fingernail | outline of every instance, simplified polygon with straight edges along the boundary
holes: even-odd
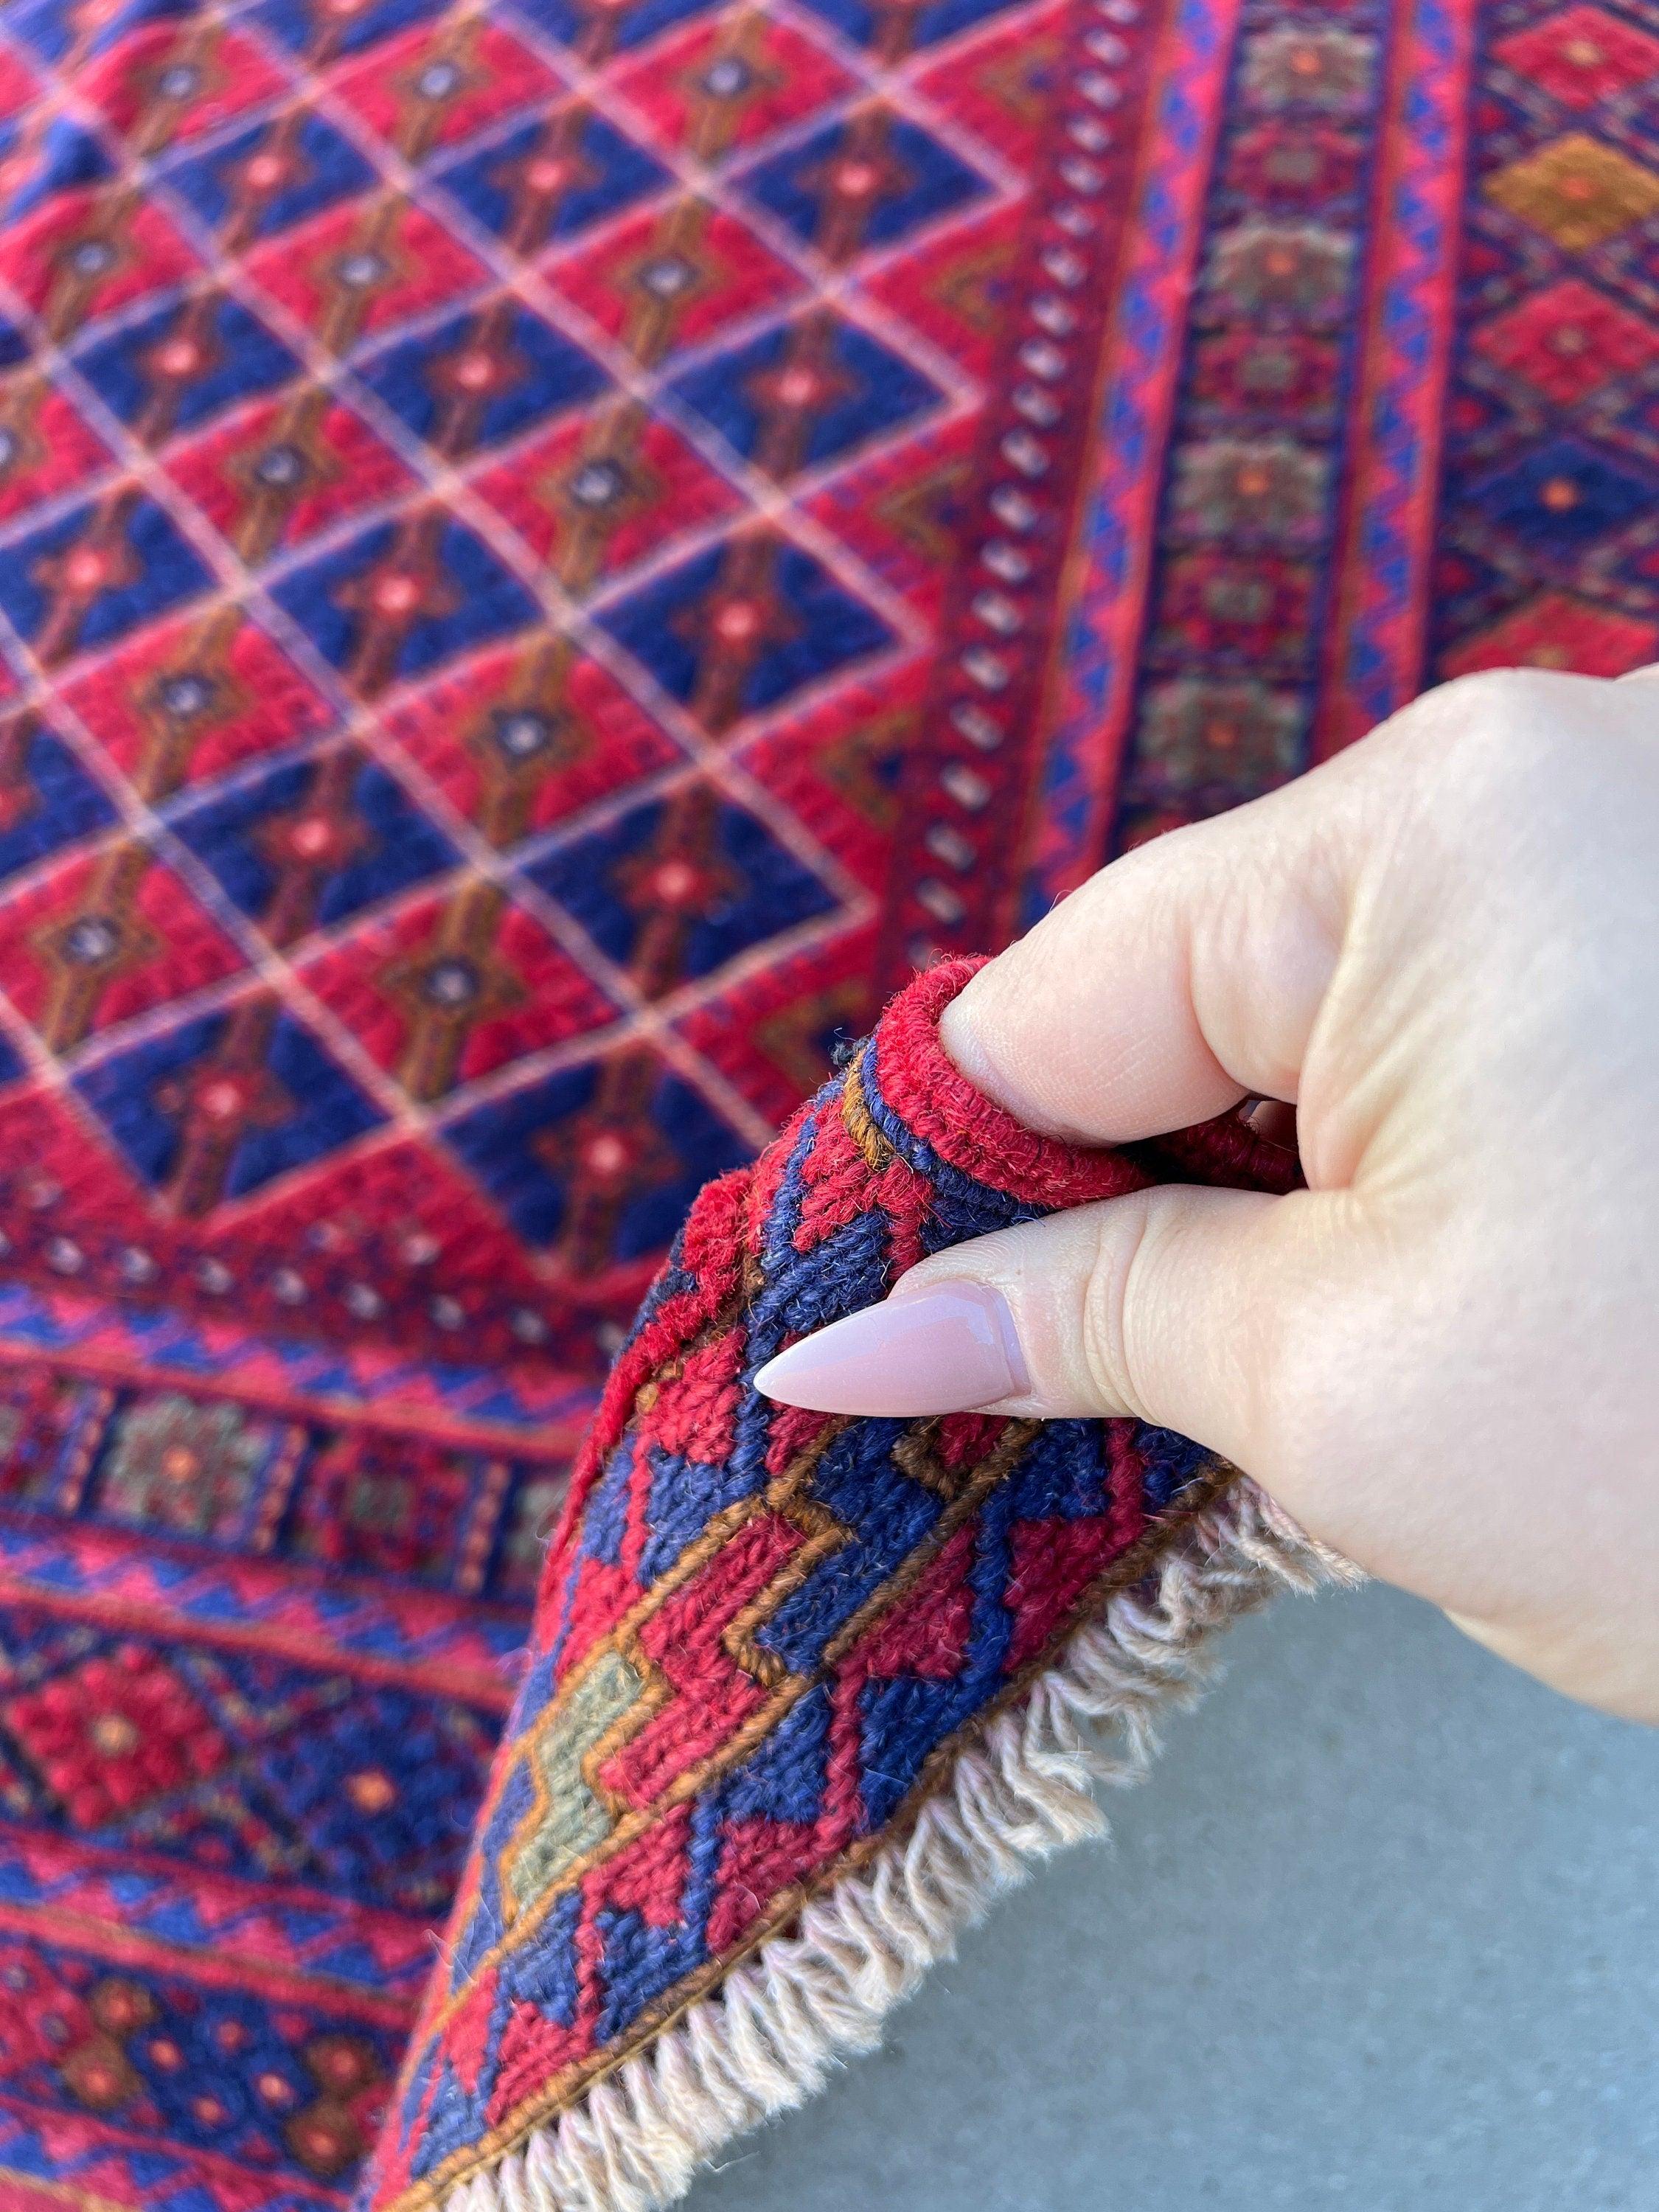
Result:
[[[784,1403],[812,1410],[877,1416],[920,1416],[975,1408],[1027,1392],[1030,1386],[1008,1305],[999,1291],[967,1282],[943,1285],[893,1298],[852,1315],[807,1337],[765,1364],[754,1378],[757,1390]]]

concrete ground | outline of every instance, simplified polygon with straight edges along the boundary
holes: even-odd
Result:
[[[1151,1780],[1114,1799],[1115,1844],[1073,1851],[1002,1904],[896,2020],[883,2052],[853,2063],[817,2102],[740,2143],[692,2195],[690,2212],[1659,2212],[1659,1735],[1580,1711],[1503,1667],[1419,1604],[1378,1589],[1283,1603],[1231,1632],[1226,1675],[1196,1712],[1176,1719]]]

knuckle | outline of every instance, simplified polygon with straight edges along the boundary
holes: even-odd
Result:
[[[1325,1409],[1328,1407],[1328,1374],[1321,1338],[1286,1299],[1269,1298],[1254,1304],[1247,1313],[1241,1356],[1244,1432],[1256,1440],[1262,1466],[1251,1471],[1297,1482],[1307,1467],[1322,1460]]]
[[[1149,1211],[1144,1204],[1127,1199],[1118,1201],[1112,1218],[1100,1222],[1083,1284],[1079,1340],[1085,1380],[1097,1401],[1121,1405],[1138,1415],[1143,1413],[1146,1401],[1134,1380],[1127,1344],[1132,1283],[1149,1234]]]
[[[1420,701],[1420,745],[1439,776],[1453,775],[1464,787],[1477,789],[1510,782],[1529,769],[1547,767],[1566,739],[1565,721],[1582,679],[1534,671],[1499,670],[1474,673],[1454,680]]]
[[[1270,1473],[1299,1492],[1321,1471],[1341,1463],[1358,1433],[1357,1415],[1368,1389],[1360,1366],[1346,1350],[1361,1333],[1359,1309],[1339,1268],[1325,1263],[1309,1273],[1277,1271],[1273,1295],[1250,1303],[1241,1326],[1242,1358],[1248,1365],[1248,1432],[1256,1442],[1262,1465],[1252,1473]]]
[[[1529,720],[1535,715],[1541,699],[1551,687],[1551,677],[1536,670],[1498,669],[1473,672],[1452,679],[1435,694],[1446,713],[1472,729],[1504,726]]]
[[[1464,836],[1486,835],[1484,825],[1509,822],[1549,801],[1551,792],[1583,753],[1583,730],[1586,714],[1592,710],[1590,680],[1553,672],[1500,670],[1469,673],[1425,695],[1376,734],[1384,741],[1377,765],[1384,770],[1381,789],[1403,802],[1403,820],[1434,819]]]

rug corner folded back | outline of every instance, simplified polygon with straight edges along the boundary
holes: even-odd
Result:
[[[968,1085],[941,1051],[936,1017],[974,965],[964,960],[923,974],[756,1165],[702,1194],[622,1354],[579,1468],[542,1583],[527,1669],[366,2201],[376,2212],[536,2207],[630,2212],[668,2200],[732,2133],[810,2094],[837,2055],[863,2048],[964,1922],[1033,1857],[1094,1828],[1090,1731],[1107,1723],[1117,1757],[1138,1761],[1156,1708],[1185,1685],[1206,1632],[1279,1583],[1313,1580],[1323,1563],[1248,1483],[1190,1443],[1130,1421],[1029,1421],[970,1413],[909,1421],[805,1413],[759,1396],[752,1376],[786,1342],[874,1300],[924,1254],[1049,1210],[1179,1176],[1285,1188],[1294,1164],[1231,1120],[1127,1153],[1072,1148],[1022,1129]]]

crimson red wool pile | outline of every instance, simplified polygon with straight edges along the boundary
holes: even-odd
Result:
[[[1431,678],[1526,659],[1613,673],[1659,653],[1659,11],[1640,0],[0,0],[0,2206],[322,2212],[348,2201],[404,2055],[513,1692],[547,1531],[604,1372],[699,1186],[754,1157],[915,963],[993,945],[1121,844],[1247,797],[1358,734]]]

